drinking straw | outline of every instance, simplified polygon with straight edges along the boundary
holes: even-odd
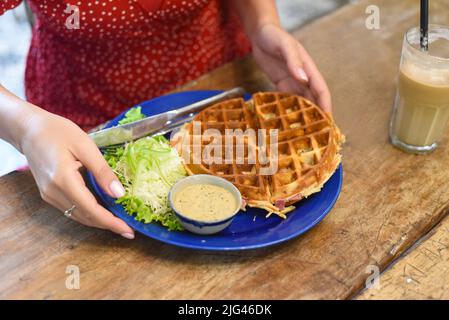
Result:
[[[428,51],[428,38],[429,16],[429,0],[421,0],[420,21],[420,42],[421,50],[426,51]]]

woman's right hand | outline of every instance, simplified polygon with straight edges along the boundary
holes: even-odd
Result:
[[[134,239],[134,232],[127,224],[113,215],[98,203],[87,187],[79,170],[83,167],[92,172],[95,178],[105,192],[113,197],[118,198],[124,195],[125,190],[111,169],[94,143],[83,130],[69,120],[37,108],[26,122],[27,128],[20,140],[20,148],[27,158],[31,171],[36,181],[42,197],[45,201],[63,212],[75,205],[71,218],[85,225],[110,230],[128,239]]]

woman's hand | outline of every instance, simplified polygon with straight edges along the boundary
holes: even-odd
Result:
[[[327,84],[310,56],[301,44],[292,36],[276,24],[268,23],[263,25],[257,30],[254,31],[250,36],[253,48],[253,56],[263,70],[276,85],[280,91],[291,92],[296,92],[319,105],[326,111],[332,113],[331,96]]]
[[[111,196],[117,198],[123,196],[125,192],[121,184],[91,139],[74,123],[64,118],[39,109],[30,116],[27,122],[27,129],[20,142],[20,148],[26,157],[43,199],[63,212],[73,206],[77,206],[70,217],[76,221],[85,225],[110,230],[121,235],[126,238],[133,239],[134,235],[132,230],[126,223],[114,216],[98,203],[87,187],[79,170],[84,166],[93,173],[96,179],[105,192]]]

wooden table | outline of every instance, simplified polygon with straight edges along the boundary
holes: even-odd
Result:
[[[285,244],[257,251],[216,253],[185,250],[160,243],[139,235],[134,241],[125,240],[108,232],[86,228],[67,219],[40,200],[37,189],[30,173],[14,173],[0,179],[0,298],[155,298],[159,299],[222,298],[272,298],[276,299],[317,298],[345,299],[400,298],[448,298],[449,268],[449,218],[444,219],[449,209],[449,136],[445,138],[440,149],[428,156],[409,155],[396,150],[388,143],[387,129],[394,93],[403,33],[418,22],[418,1],[369,0],[350,5],[301,29],[294,33],[305,45],[315,58],[333,92],[336,120],[348,138],[344,150],[344,186],[336,206],[324,221],[308,233]],[[224,66],[189,85],[183,89],[212,88],[227,88],[240,85],[251,91],[270,89],[270,84],[250,58]],[[449,25],[449,15],[446,0],[432,0],[432,22]],[[365,7],[379,5],[381,16],[381,30],[368,30],[365,26]],[[67,265],[77,265],[81,272],[80,290],[68,290],[65,285]],[[373,264],[382,271],[379,289],[363,290]]]

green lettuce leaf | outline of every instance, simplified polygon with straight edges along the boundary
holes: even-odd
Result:
[[[141,111],[141,106],[138,106],[131,109],[125,113],[125,117],[117,123],[120,125],[137,121],[142,119],[146,117]]]
[[[129,143],[122,147],[107,148],[104,153],[104,157],[121,181],[124,187],[126,192],[125,196],[115,201],[124,207],[128,214],[134,215],[136,220],[146,223],[159,222],[170,230],[183,230],[183,228],[173,211],[168,202],[168,193],[172,185],[180,179],[186,176],[186,172],[177,151],[171,147],[168,140],[162,136],[146,137]]]

